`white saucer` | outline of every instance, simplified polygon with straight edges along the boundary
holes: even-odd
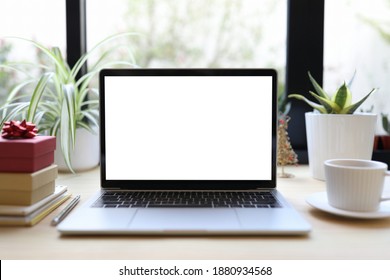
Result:
[[[378,210],[374,212],[363,212],[349,211],[336,208],[329,205],[326,192],[321,192],[319,193],[315,193],[311,195],[306,198],[306,202],[315,208],[330,213],[341,216],[356,218],[365,219],[371,219],[390,218],[390,202],[382,202]]]

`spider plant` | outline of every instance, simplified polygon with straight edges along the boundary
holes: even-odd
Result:
[[[70,171],[74,172],[71,162],[71,152],[74,148],[76,141],[76,128],[83,128],[91,131],[99,125],[98,98],[98,89],[91,87],[91,81],[102,68],[117,66],[136,67],[133,57],[129,61],[109,60],[109,56],[119,45],[101,52],[96,63],[90,67],[87,73],[78,78],[80,71],[90,57],[94,54],[104,45],[111,41],[120,37],[134,35],[133,33],[121,33],[107,38],[95,46],[87,53],[80,57],[72,69],[68,64],[57,47],[48,48],[35,41],[22,38],[12,38],[30,43],[45,56],[45,64],[33,64],[41,74],[36,78],[32,77],[29,71],[25,70],[26,63],[4,63],[0,68],[5,68],[25,74],[28,78],[16,86],[11,90],[5,103],[0,109],[0,130],[5,121],[18,118],[25,119],[36,124],[40,133],[56,136],[60,138],[61,148],[65,163]],[[29,84],[33,86],[32,94],[20,94]],[[28,66],[33,66],[31,62]]]
[[[309,91],[310,94],[316,99],[318,103],[309,100],[303,96],[299,94],[291,94],[287,97],[302,100],[313,108],[321,113],[326,114],[353,114],[355,111],[376,89],[372,89],[368,94],[359,101],[352,104],[352,94],[349,88],[353,80],[353,77],[349,84],[343,83],[332,97],[327,93],[323,89],[316,81],[308,71],[309,78],[316,92]]]

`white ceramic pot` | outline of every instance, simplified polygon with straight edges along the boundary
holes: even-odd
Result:
[[[312,177],[321,180],[325,180],[324,161],[330,159],[359,159],[370,160],[372,157],[377,115],[373,114],[322,114],[311,112],[305,114],[308,153],[310,170]]]
[[[90,169],[95,167],[99,164],[100,160],[99,143],[99,138],[98,129],[94,130],[97,132],[92,133],[85,129],[79,128],[76,131],[76,144],[74,149],[71,154],[71,158],[72,168],[76,171],[82,171]],[[55,162],[58,166],[58,170],[65,172],[70,172],[63,158],[61,150],[60,137],[57,137],[57,147],[55,153]]]

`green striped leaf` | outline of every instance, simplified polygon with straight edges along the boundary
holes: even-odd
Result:
[[[308,75],[311,82],[314,88],[318,95],[322,97],[322,98],[329,99],[331,98],[329,96],[316,81],[312,76],[310,72],[308,72]]]
[[[352,95],[345,83],[338,89],[338,90],[334,96],[333,97],[333,101],[341,108],[343,108],[351,105]]]
[[[30,101],[30,104],[27,113],[27,121],[29,122],[33,122],[34,120],[35,113],[39,104],[41,98],[43,94],[47,84],[50,80],[53,75],[54,74],[49,72],[42,75],[36,86]]]
[[[299,94],[292,94],[288,95],[289,98],[293,98],[304,101],[305,102],[314,109],[317,110],[322,113],[327,113],[326,109],[322,106],[318,105],[318,104],[313,102],[309,100],[303,96]]]
[[[64,98],[62,104],[61,116],[60,127],[60,136],[61,148],[65,163],[71,172],[74,173],[71,162],[71,153],[74,149],[75,141],[76,125],[74,103],[74,89],[73,85],[69,84],[63,86],[63,90]]]
[[[330,114],[334,113],[338,113],[341,109],[336,103],[332,101],[322,97],[318,95],[311,91],[308,92],[325,108],[326,112],[326,113]]]
[[[372,93],[376,91],[376,89],[374,88],[364,97],[359,101],[341,110],[340,114],[353,114],[365,101]]]
[[[4,123],[5,122],[14,119],[16,119],[16,116],[22,115],[26,108],[28,108],[29,104],[28,102],[22,102],[24,103],[14,104],[12,104],[17,106],[11,106],[14,108],[6,114],[5,115],[1,121],[0,123],[0,127],[1,129]]]

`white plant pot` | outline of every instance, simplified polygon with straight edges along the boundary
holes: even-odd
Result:
[[[361,159],[370,160],[372,157],[377,115],[373,114],[322,114],[310,112],[305,114],[307,140],[310,171],[313,178],[325,181],[324,161],[330,159],[344,158],[347,159]]]
[[[82,171],[90,169],[95,167],[99,164],[100,160],[99,145],[99,139],[98,128],[94,134],[90,132],[85,129],[80,128],[76,130],[76,144],[74,149],[71,154],[71,158],[72,168],[76,171]],[[57,137],[57,147],[55,153],[55,162],[58,166],[58,170],[65,172],[70,172],[63,158],[60,141],[60,137]]]

